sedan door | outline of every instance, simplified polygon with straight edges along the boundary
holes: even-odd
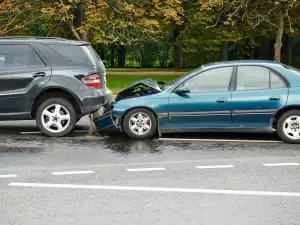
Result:
[[[202,128],[225,127],[231,126],[231,94],[230,87],[233,71],[233,67],[228,67],[214,68],[200,73],[185,81],[176,88],[169,98],[169,119],[171,128]],[[188,93],[179,93],[180,91],[185,89],[188,90]]]
[[[288,95],[288,88],[284,79],[278,74],[267,68],[259,66],[240,66],[237,68],[236,81],[236,90],[232,94],[232,118],[234,127],[265,127],[270,126],[270,122],[276,112],[286,104]]]
[[[30,117],[30,103],[37,94],[40,87],[48,81],[51,75],[51,67],[46,65],[44,62],[30,45],[26,44],[20,44],[16,45],[8,44],[1,44],[0,47],[0,119],[26,119]]]

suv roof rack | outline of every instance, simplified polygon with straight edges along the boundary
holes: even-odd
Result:
[[[56,37],[52,37],[36,36],[3,36],[5,37],[0,37],[0,39],[37,39],[35,40],[42,39],[48,39],[57,40],[66,41],[70,41],[70,40],[63,38]]]

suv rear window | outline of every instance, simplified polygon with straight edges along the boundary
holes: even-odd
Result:
[[[0,69],[3,68],[3,69],[8,68],[16,68],[37,67],[41,67],[45,66],[44,62],[41,59],[37,54],[31,47],[30,45],[0,45]]]
[[[100,61],[102,61],[100,57],[97,52],[96,52],[92,46],[86,46],[89,51],[93,57]]]
[[[82,46],[72,46],[54,45],[46,45],[49,47],[64,58],[73,64],[87,66],[92,66],[92,64],[89,59],[81,47]]]

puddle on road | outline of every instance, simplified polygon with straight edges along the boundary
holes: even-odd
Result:
[[[106,150],[112,151],[124,155],[128,155],[134,153],[147,153],[160,154],[166,151],[170,152],[187,151],[229,151],[233,154],[234,152],[251,151],[257,151],[257,149],[262,148],[266,151],[270,151],[275,147],[280,148],[274,144],[235,143],[205,142],[201,142],[163,141],[159,141],[157,137],[151,140],[134,140],[128,137],[124,134],[119,133],[115,134],[96,136],[88,136],[87,133],[74,133],[66,137],[58,138],[50,138],[40,134],[22,135],[0,135],[0,141],[4,146],[0,146],[0,153],[20,153],[24,152],[35,153],[51,151],[54,149],[56,151],[70,151],[77,150],[84,151],[88,149],[99,150],[99,151]],[[239,137],[244,137],[246,140],[247,135],[239,135]],[[24,143],[29,143],[29,146],[24,147]]]
[[[90,147],[99,148],[99,150],[103,149],[107,149],[112,150],[112,151],[121,153],[126,154],[134,152],[142,152],[159,153],[160,151],[158,148],[162,145],[157,142],[158,141],[150,140],[133,140],[122,134],[117,134],[119,135],[111,136],[82,136],[75,139],[73,137],[72,139],[68,139],[68,145],[84,145]]]
[[[107,138],[104,143],[104,147],[113,151],[122,153],[127,154],[134,152],[142,152],[155,153],[159,153],[162,151],[158,148],[162,146],[157,142],[152,140],[143,140],[145,141],[138,140],[134,140],[126,138],[117,138],[119,139],[113,138]]]

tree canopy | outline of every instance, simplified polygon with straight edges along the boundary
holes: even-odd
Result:
[[[34,36],[55,36],[90,41],[103,58],[107,59],[108,66],[125,66],[125,60],[141,66],[184,67],[194,67],[206,62],[222,60],[255,58],[260,59],[272,59],[292,64],[294,60],[296,64],[300,63],[300,53],[298,57],[300,29],[300,0],[159,0],[0,0],[0,36],[13,35]]]

